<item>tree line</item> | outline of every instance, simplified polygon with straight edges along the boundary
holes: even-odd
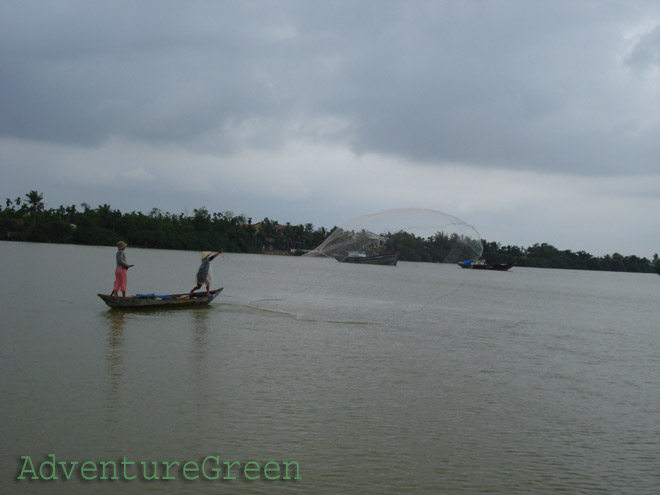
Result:
[[[31,190],[24,198],[7,199],[0,215],[0,239],[33,242],[66,243],[88,245],[115,245],[120,239],[135,247],[189,250],[215,250],[221,248],[229,252],[257,253],[302,251],[312,249],[323,241],[330,233],[324,228],[315,229],[311,223],[303,225],[281,224],[268,218],[256,223],[251,218],[228,211],[211,213],[204,207],[194,209],[193,214],[174,214],[154,208],[147,214],[140,212],[123,213],[107,204],[100,205],[94,208],[85,203],[48,209],[44,207],[43,194]]]
[[[588,270],[648,273],[655,272],[660,273],[660,260],[657,253],[653,256],[652,261],[645,257],[631,256],[624,256],[618,253],[609,254],[600,257],[594,256],[584,251],[574,252],[570,250],[560,250],[547,243],[538,244],[525,248],[510,245],[504,246],[499,243],[484,241],[483,257],[492,263],[499,263],[515,261],[518,266]]]
[[[91,245],[115,245],[120,239],[135,247],[188,250],[213,250],[221,248],[228,252],[255,253],[288,253],[301,254],[321,244],[335,229],[315,228],[312,223],[294,225],[267,218],[254,223],[252,218],[230,212],[210,212],[204,207],[194,209],[192,214],[174,214],[154,208],[147,214],[140,212],[123,213],[107,204],[92,207],[85,203],[46,209],[42,194],[32,189],[22,198],[6,199],[4,207],[0,206],[0,239],[31,242],[43,242]],[[581,251],[560,250],[546,243],[538,244],[525,248],[483,240],[483,258],[491,263],[515,261],[518,266],[635,272],[660,272],[660,261],[656,253],[652,260],[635,256],[623,256],[617,253],[600,257]],[[442,261],[449,246],[455,239],[440,232],[426,240],[404,231],[386,235],[385,247],[392,252],[398,252],[403,261]]]

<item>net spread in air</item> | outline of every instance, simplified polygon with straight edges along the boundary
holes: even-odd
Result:
[[[274,257],[268,263],[275,268],[264,275],[258,286],[261,296],[252,298],[250,304],[255,307],[284,314],[311,321],[330,321],[342,323],[396,323],[404,326],[411,315],[438,310],[436,303],[460,288],[471,270],[459,269],[457,261],[477,259],[482,255],[482,242],[474,228],[458,218],[438,211],[425,209],[399,209],[355,217],[337,226],[323,243],[301,257]]]
[[[399,209],[356,217],[338,226],[325,241],[305,256],[320,256],[333,258],[345,262],[347,258],[392,255],[396,254],[400,261],[454,263],[463,260],[476,259],[480,257],[483,248],[478,234],[474,228],[456,217],[438,211],[425,209]]]

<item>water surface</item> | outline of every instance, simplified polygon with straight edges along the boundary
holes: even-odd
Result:
[[[357,493],[474,494],[585,493],[652,494],[660,487],[660,437],[658,433],[660,350],[657,328],[660,279],[657,275],[519,268],[504,273],[469,271],[453,266],[401,263],[396,267],[357,266],[294,257],[224,254],[213,262],[217,285],[226,288],[209,308],[143,312],[110,310],[95,294],[112,290],[115,248],[14,243],[2,242],[0,252],[4,262],[1,295],[2,472],[0,490],[4,493]],[[58,461],[87,460],[199,461],[211,454],[227,461],[298,461],[302,481],[81,481],[16,481],[23,455],[40,462],[53,453]],[[194,287],[199,252],[129,249],[129,292],[184,292]]]

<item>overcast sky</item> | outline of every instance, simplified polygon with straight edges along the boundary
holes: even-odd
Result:
[[[650,257],[660,250],[660,2],[604,0],[434,1],[61,1],[6,0],[0,3],[0,195],[15,198],[35,189],[43,193],[47,208],[86,202],[93,206],[106,203],[121,210],[189,212],[202,206],[217,211],[330,227],[354,216],[395,208],[432,208],[464,219],[488,240],[525,247],[537,242],[598,255],[615,253]]]

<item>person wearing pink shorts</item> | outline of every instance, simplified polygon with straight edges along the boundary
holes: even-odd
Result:
[[[127,264],[125,255],[125,251],[127,244],[123,241],[119,241],[117,244],[118,249],[116,257],[115,283],[111,295],[114,296],[118,295],[118,291],[122,291],[122,297],[126,297],[127,283],[127,270],[134,265]]]

